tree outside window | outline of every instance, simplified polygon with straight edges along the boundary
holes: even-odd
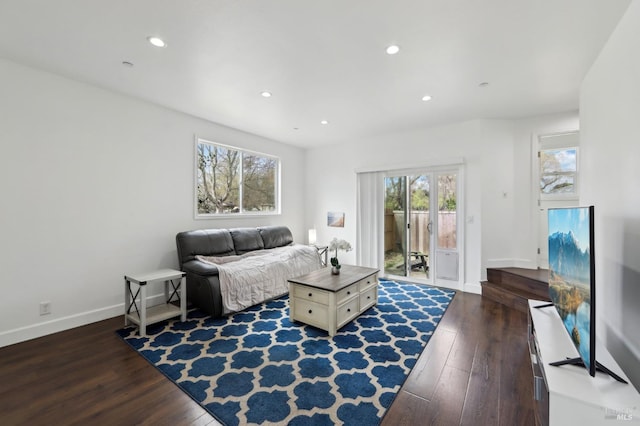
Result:
[[[244,151],[238,149],[201,140],[198,140],[196,150],[197,186],[196,190],[197,214],[201,216],[236,214],[272,214],[279,211],[278,200],[278,187],[277,183],[279,167],[279,159],[267,155]]]
[[[574,147],[570,148],[548,149],[540,150],[540,192],[544,195],[561,194],[568,195],[576,193],[577,173],[577,148]]]

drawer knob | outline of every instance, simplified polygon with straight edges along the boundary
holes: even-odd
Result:
[[[367,296],[367,299],[370,299],[371,297],[372,296]]]
[[[348,307],[347,312],[351,312],[351,309],[349,308]]]
[[[308,312],[310,314],[312,314],[312,310],[310,308]]]
[[[308,296],[311,297],[312,297],[312,293],[309,293]]]
[[[349,291],[348,290],[347,295],[350,295],[352,293]]]

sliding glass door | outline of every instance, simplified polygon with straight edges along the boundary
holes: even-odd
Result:
[[[384,274],[388,276],[407,277],[421,282],[434,283],[434,277],[449,280],[458,280],[458,255],[457,228],[458,224],[457,205],[458,184],[457,173],[453,171],[435,171],[412,174],[392,175],[384,177]]]
[[[436,235],[435,260],[436,278],[444,280],[455,281],[459,281],[459,261],[458,238],[458,175],[453,172],[437,173],[437,196]]]
[[[384,233],[385,267],[385,273],[393,275],[406,276],[407,252],[407,234],[405,230],[405,225],[407,221],[406,196],[406,184],[407,180],[405,176],[398,176],[396,177],[387,177],[384,184],[385,192]]]
[[[390,275],[418,278],[422,280],[431,281],[429,263],[433,222],[431,216],[430,201],[432,176],[428,174],[407,176],[391,176],[385,178],[384,246],[385,254],[385,274]]]

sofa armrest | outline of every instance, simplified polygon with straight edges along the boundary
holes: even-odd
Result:
[[[219,272],[217,266],[197,260],[192,260],[184,263],[182,266],[183,271],[203,276],[218,276]]]

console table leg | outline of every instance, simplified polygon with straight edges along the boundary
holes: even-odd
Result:
[[[186,283],[186,279],[184,276],[181,278],[180,285],[180,303],[181,315],[181,319],[183,322],[186,321],[187,314],[187,310],[186,308],[187,304]]]
[[[147,292],[146,285],[141,284],[140,291],[141,302],[140,300],[141,309],[139,313],[140,321],[139,330],[139,334],[142,338],[146,336],[147,314]]]
[[[130,281],[125,278],[124,282],[125,288],[125,300],[124,313],[125,327],[129,325],[130,322],[128,316],[128,311],[131,304],[130,285]]]

